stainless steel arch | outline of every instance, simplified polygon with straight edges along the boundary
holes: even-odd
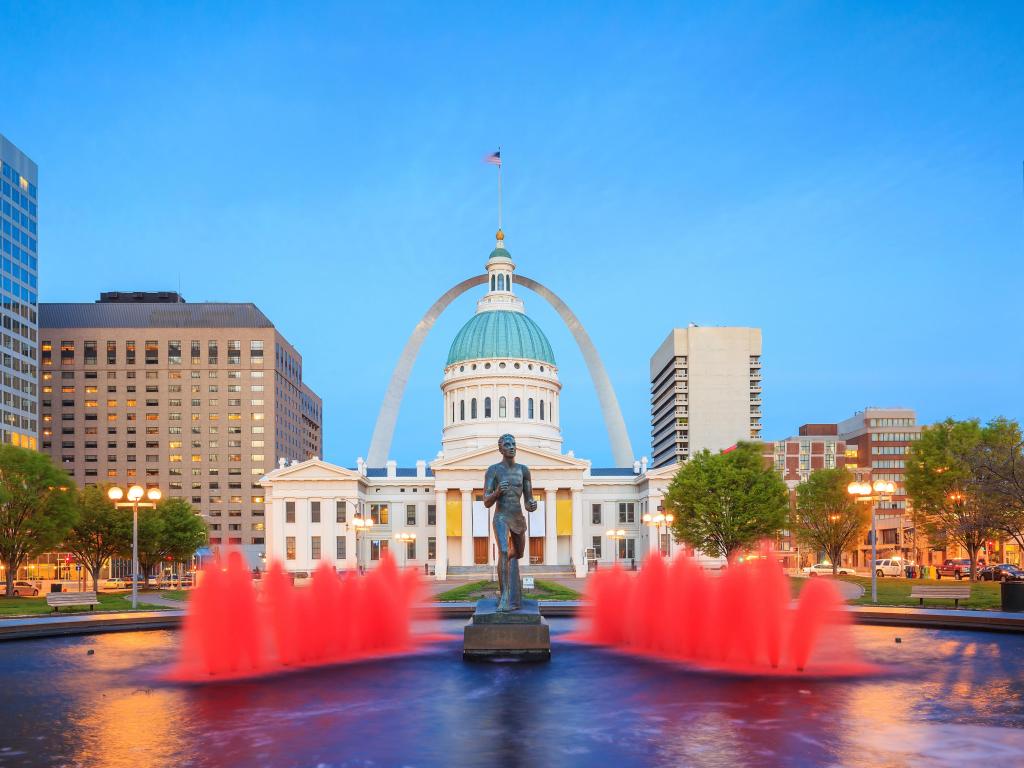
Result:
[[[377,419],[366,462],[372,467],[381,467],[387,461],[405,388],[422,343],[440,315],[455,299],[473,287],[487,283],[487,275],[479,275],[463,281],[447,291],[434,303],[415,327],[394,370]],[[546,300],[558,313],[572,334],[585,360],[599,400],[615,463],[620,467],[632,466],[634,458],[623,418],[613,387],[597,351],[579,320],[559,297],[540,283],[517,274],[515,282],[532,290]]]

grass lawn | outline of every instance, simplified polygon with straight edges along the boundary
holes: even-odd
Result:
[[[192,590],[162,590],[152,593],[160,597],[173,600],[186,601],[188,600]]]
[[[484,598],[490,598],[495,597],[498,590],[498,583],[491,581],[478,581],[461,585],[436,596],[436,600],[444,602],[474,601]],[[577,591],[554,582],[539,580],[535,580],[535,589],[523,591],[523,597],[542,601],[549,600],[578,600],[582,597]]]
[[[0,618],[7,617],[53,614],[53,609],[47,605],[44,594],[34,598],[24,597],[10,598],[0,597]],[[100,593],[98,597],[100,604],[94,607],[92,612],[113,611],[131,611],[131,601],[130,594],[118,593]],[[88,613],[89,609],[85,606],[60,607],[59,614],[82,613]],[[139,610],[166,610],[163,606],[150,605],[139,601]]]
[[[968,580],[958,581],[951,578],[946,578],[941,580],[893,578],[877,578],[878,606],[919,606],[919,599],[909,597],[912,586],[971,587],[971,598],[960,601],[959,607],[978,610],[1000,610],[1000,585],[996,582],[976,582],[972,585]],[[840,577],[845,581],[857,583],[865,589],[862,597],[848,602],[854,605],[872,605],[871,596],[871,579],[867,577]],[[926,599],[923,607],[954,608],[954,600]]]

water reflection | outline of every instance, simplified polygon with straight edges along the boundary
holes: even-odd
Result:
[[[0,767],[19,765],[194,766],[379,765],[441,766],[746,765],[909,764],[946,765],[979,755],[1019,760],[1024,756],[1024,637],[860,627],[856,642],[871,660],[893,664],[899,676],[852,681],[728,679],[688,673],[662,663],[633,660],[557,641],[566,624],[555,622],[555,652],[551,664],[463,664],[456,641],[415,657],[307,671],[260,681],[187,687],[161,684],[159,669],[173,660],[178,636],[172,632],[147,632],[0,644]]]

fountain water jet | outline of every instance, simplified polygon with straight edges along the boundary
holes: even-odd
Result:
[[[216,561],[205,567],[202,580],[193,593],[184,626],[181,654],[169,679],[195,682],[266,675],[297,668],[339,663],[409,652],[430,638],[412,635],[412,615],[422,597],[422,584],[417,570],[399,571],[391,555],[385,552],[379,566],[364,576],[340,575],[325,561],[316,569],[309,588],[295,588],[278,562],[272,563],[258,592],[239,552],[231,551],[224,562]]]
[[[877,668],[862,661],[849,636],[849,616],[843,609],[843,600],[834,584],[823,578],[808,580],[797,602],[790,601],[788,581],[780,566],[768,556],[730,566],[720,577],[710,576],[690,559],[679,555],[669,566],[655,553],[634,577],[617,566],[594,574],[588,586],[585,626],[575,639],[627,653],[679,661],[698,668],[740,675],[784,675],[849,676],[875,673]]]

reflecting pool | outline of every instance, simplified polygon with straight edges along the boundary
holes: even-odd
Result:
[[[460,621],[443,625],[454,638],[416,656],[312,670],[242,683],[184,686],[162,683],[159,673],[174,661],[180,634],[170,630],[1,643],[0,657],[0,766],[107,766],[141,768],[165,766],[597,766],[900,765],[917,766],[1019,764],[1024,760],[1024,636],[855,626],[855,640],[868,660],[889,666],[892,675],[855,680],[725,678],[689,672],[665,663],[632,659],[558,640],[574,627],[571,620],[552,620],[553,656],[549,664],[474,664],[461,661]]]

